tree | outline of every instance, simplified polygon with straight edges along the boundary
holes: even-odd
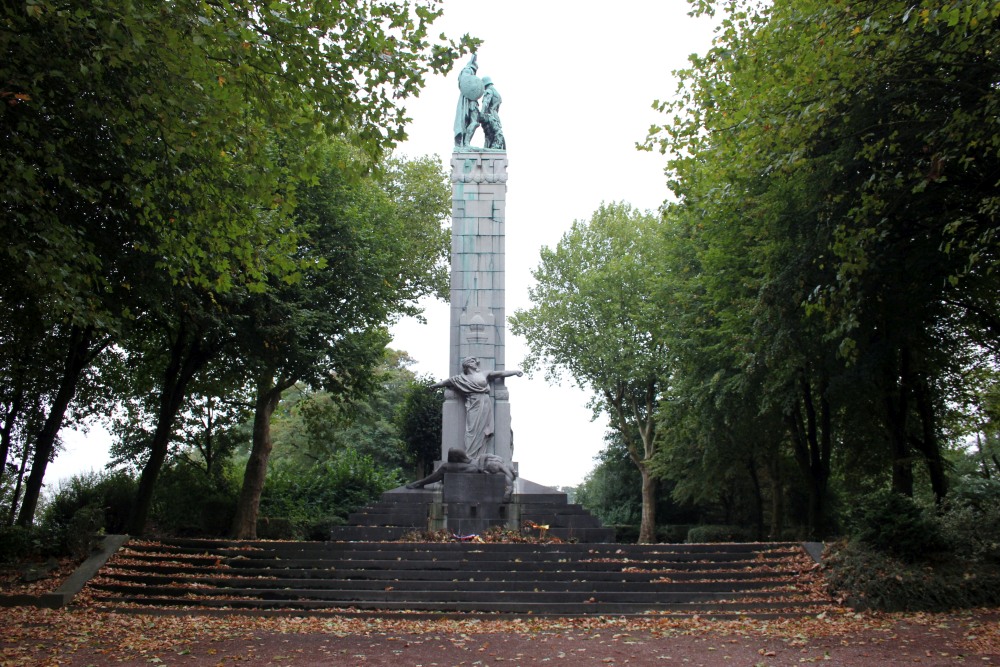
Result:
[[[709,323],[689,345],[676,346],[682,358],[676,380],[681,396],[698,387],[716,386],[696,419],[699,433],[709,433],[713,411],[719,423],[742,423],[739,396],[753,401],[765,425],[777,411],[785,428],[770,441],[786,440],[809,491],[811,531],[823,531],[825,498],[834,462],[874,460],[868,450],[881,450],[897,491],[913,493],[913,461],[923,461],[932,490],[939,499],[947,492],[944,425],[950,408],[962,399],[960,378],[977,349],[996,347],[996,248],[997,99],[995,62],[984,55],[998,47],[1000,10],[988,2],[957,4],[885,2],[838,3],[786,0],[774,3],[700,2],[698,10],[724,12],[717,44],[681,73],[681,98],[660,108],[672,112],[672,122],[653,131],[649,146],[672,152],[668,172],[679,200],[674,217],[686,221],[698,262],[692,312],[683,322]],[[703,440],[716,452],[725,451],[725,440]]]
[[[312,179],[313,155],[309,148],[321,137],[338,133],[374,160],[403,136],[406,112],[397,101],[419,93],[427,73],[443,71],[475,40],[430,44],[426,30],[441,12],[423,3],[372,2],[361,5],[329,2],[220,4],[96,1],[81,7],[57,0],[5,5],[0,23],[0,138],[4,147],[0,162],[5,179],[0,218],[10,269],[3,280],[4,295],[23,294],[43,305],[48,318],[46,345],[58,346],[60,376],[47,392],[46,424],[32,438],[35,454],[19,521],[31,522],[48,457],[85,369],[137,316],[131,298],[143,290],[150,265],[177,284],[219,294],[240,286],[252,291],[266,290],[271,280],[296,276],[297,230],[290,224],[297,184]],[[19,301],[4,299],[6,321],[16,315],[6,307]]]
[[[546,368],[550,378],[566,372],[581,386],[595,392],[594,408],[608,413],[642,479],[642,514],[639,542],[655,542],[656,483],[650,466],[656,452],[655,409],[670,380],[671,359],[664,332],[666,324],[649,296],[658,290],[656,267],[662,266],[657,256],[661,227],[655,215],[641,212],[624,203],[602,204],[589,221],[575,221],[554,250],[542,248],[540,265],[531,273],[538,283],[529,291],[533,306],[516,312],[511,319],[511,332],[525,337],[530,351],[525,363],[528,369]]]
[[[247,538],[255,535],[257,511],[271,449],[270,420],[283,392],[299,381],[328,390],[338,398],[373,390],[378,384],[371,370],[381,359],[388,340],[387,325],[400,314],[416,314],[416,301],[426,294],[443,294],[445,283],[444,262],[448,247],[448,234],[441,225],[450,204],[441,166],[431,159],[391,160],[371,177],[354,177],[343,165],[364,165],[342,142],[330,142],[324,150],[325,161],[317,176],[318,183],[304,191],[296,213],[298,227],[308,231],[308,242],[299,250],[312,267],[296,282],[275,285],[271,291],[251,298],[246,305],[245,329],[240,338],[257,390],[253,444],[232,529],[235,537]]]

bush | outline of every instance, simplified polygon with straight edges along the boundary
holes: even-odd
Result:
[[[626,544],[631,543],[635,543],[638,541],[640,525],[628,524],[617,524],[612,526],[611,526],[615,531],[615,541],[618,543],[622,543]]]
[[[287,518],[277,517],[259,517],[257,521],[256,531],[258,539],[277,540],[289,540],[300,539],[301,536],[294,522]]]
[[[744,542],[753,541],[752,531],[741,526],[721,525],[704,525],[693,527],[687,532],[686,543],[708,543],[731,542]]]
[[[689,532],[693,526],[686,524],[676,524],[672,525],[659,526],[657,529],[657,541],[665,543],[682,543],[687,539]]]
[[[349,449],[336,453],[331,460],[304,469],[289,467],[276,467],[269,472],[261,498],[260,509],[261,516],[285,518],[291,522],[295,539],[307,537],[311,525],[337,519],[345,519],[349,513],[378,499],[382,493],[402,483],[396,471],[386,471],[378,467],[370,457]]]
[[[0,564],[10,564],[38,558],[43,550],[39,532],[36,528],[17,526],[5,526],[0,528]]]
[[[949,549],[964,559],[978,563],[1000,565],[1000,482],[979,478],[967,478],[961,480],[948,496],[945,506],[937,518],[937,526],[942,539]]]
[[[150,523],[154,526],[154,531],[172,535],[203,537],[220,537],[228,534],[235,512],[238,492],[224,479],[213,479],[202,470],[188,464],[174,462],[162,471],[155,489]]]
[[[827,570],[826,579],[833,593],[851,606],[860,609],[876,609],[886,611],[938,611],[1000,604],[1000,576],[995,567],[984,567],[954,558],[946,558],[917,565],[860,542],[842,542],[829,550],[824,560]]]
[[[59,486],[51,497],[43,504],[39,526],[39,533],[43,552],[48,555],[70,554],[79,557],[89,552],[91,539],[99,532],[119,533],[124,531],[135,495],[136,481],[125,472],[113,472],[97,473],[92,472],[74,476]]]
[[[930,552],[941,551],[945,545],[937,523],[910,498],[893,492],[884,491],[872,495],[862,501],[858,507],[850,513],[848,518],[851,539],[880,552],[893,555],[908,562],[913,562]]]

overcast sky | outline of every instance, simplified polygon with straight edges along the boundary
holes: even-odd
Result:
[[[688,55],[708,50],[713,32],[708,18],[690,18],[685,0],[620,0],[614,3],[584,3],[567,0],[524,1],[444,0],[444,13],[431,31],[457,37],[467,33],[485,40],[478,53],[479,76],[490,76],[504,100],[500,110],[509,159],[506,213],[506,314],[529,307],[528,289],[541,246],[554,246],[575,219],[588,219],[602,201],[626,201],[642,209],[656,210],[667,196],[664,155],[636,151],[651,125],[665,121],[652,107],[653,101],[673,98],[677,85],[671,71],[688,66]],[[585,407],[590,396],[566,377],[560,386],[549,385],[540,372],[531,377],[509,379],[515,454],[523,478],[550,486],[577,485],[592,468],[607,429],[605,418],[591,422],[591,411]],[[447,168],[453,143],[452,128],[458,93],[457,74],[467,57],[446,77],[432,77],[418,99],[407,103],[410,136],[398,152],[411,156],[438,154]],[[407,320],[394,328],[394,347],[408,352],[417,362],[414,370],[441,378],[448,374],[449,305],[441,302],[426,302],[427,325]],[[46,480],[55,481],[81,470],[101,469],[106,462],[107,435],[96,429],[88,438],[64,433],[67,448],[49,467]],[[524,342],[507,332],[507,368],[518,367],[526,352]],[[480,131],[472,144],[483,145]]]

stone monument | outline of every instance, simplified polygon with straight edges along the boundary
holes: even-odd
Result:
[[[507,186],[506,142],[498,114],[501,98],[489,77],[479,78],[475,54],[458,75],[459,96],[453,128],[454,146],[451,162],[452,204],[449,377],[433,386],[445,391],[442,424],[441,459],[432,475],[383,494],[383,500],[351,515],[348,526],[333,529],[332,539],[397,539],[407,527],[446,530],[461,537],[480,533],[491,527],[521,528],[522,520],[530,525],[541,524],[555,537],[592,542],[612,541],[614,533],[581,507],[567,504],[566,494],[519,478],[513,456],[513,435],[507,378],[523,375],[520,370],[505,370],[505,210]],[[471,144],[480,127],[486,140],[481,148]]]
[[[521,371],[505,371],[505,324],[505,211],[507,184],[507,155],[498,113],[500,100],[490,79],[477,78],[477,57],[473,56],[459,75],[459,95],[455,123],[455,146],[451,161],[452,203],[452,246],[451,261],[449,379],[438,385],[446,388],[441,451],[441,461],[446,460],[449,449],[464,449],[473,460],[484,454],[496,455],[509,464],[514,463],[509,396],[504,380]],[[489,145],[479,148],[470,144],[480,123]],[[487,414],[477,408],[480,398],[493,409]],[[492,437],[476,437],[476,431],[492,430]],[[478,110],[478,99],[485,94],[483,114]],[[471,376],[467,363],[477,364]],[[473,414],[484,423],[473,425]],[[481,376],[476,387],[471,379],[476,375]]]

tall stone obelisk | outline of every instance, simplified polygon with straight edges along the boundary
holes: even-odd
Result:
[[[507,184],[507,156],[505,151],[476,151],[463,147],[454,152],[451,159],[452,203],[452,230],[449,369],[452,376],[462,374],[462,360],[467,357],[477,357],[482,373],[505,369],[505,209]],[[495,454],[509,462],[513,459],[509,396],[502,378],[493,380],[494,436],[487,453]],[[447,450],[452,447],[464,449],[465,409],[462,396],[448,389],[443,415],[442,460],[446,460]]]
[[[479,371],[485,375],[505,369],[505,210],[507,185],[507,162],[506,145],[498,114],[501,98],[489,77],[477,78],[478,63],[474,55],[458,76],[460,93],[454,127],[454,150],[451,161],[452,203],[452,230],[449,369],[451,377],[462,374],[462,360],[472,356],[479,360]],[[485,454],[494,454],[512,463],[512,438],[509,396],[502,376],[490,381],[493,410],[493,436],[488,441]],[[442,440],[442,460],[446,460],[449,448],[466,449],[466,409],[462,394],[450,388],[445,391]],[[483,130],[485,144],[482,148],[472,147],[471,142],[479,127]]]

